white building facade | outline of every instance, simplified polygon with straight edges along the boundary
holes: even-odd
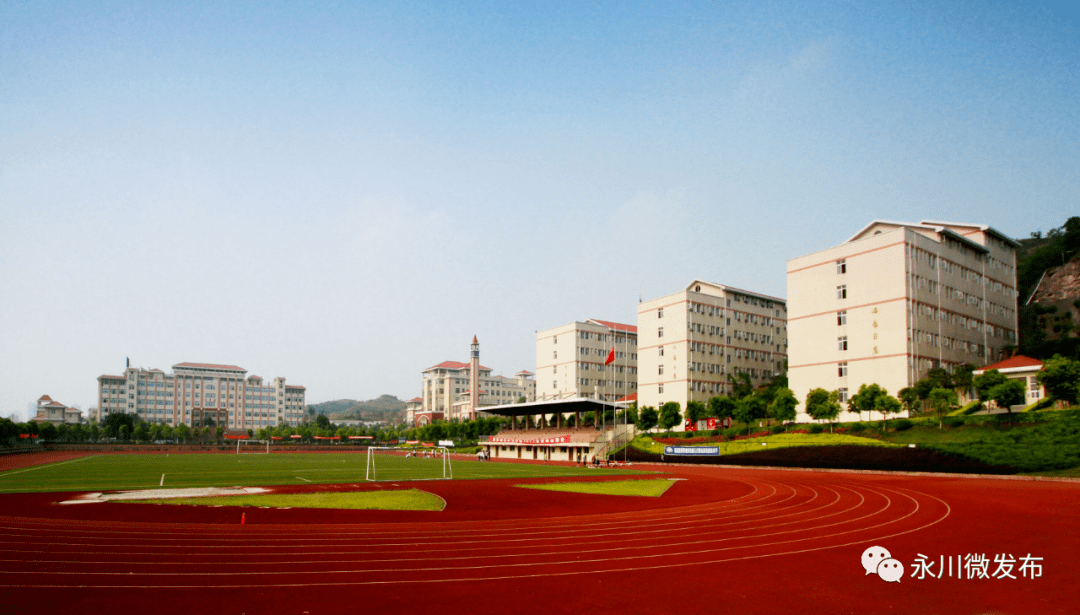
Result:
[[[415,408],[408,419],[410,425],[421,425],[435,420],[474,419],[481,415],[483,407],[514,403],[524,398],[526,402],[536,401],[536,383],[531,372],[524,369],[511,378],[500,375],[493,376],[491,368],[479,364],[479,340],[474,336],[470,352],[470,362],[445,361],[423,370],[419,408]],[[478,400],[477,404],[472,403],[474,399]]]
[[[638,339],[636,326],[596,319],[592,319],[582,322],[574,322],[536,333],[537,398],[541,400],[564,399],[579,397],[612,401],[631,395],[637,391],[637,350]]]
[[[864,384],[878,383],[892,395],[924,377],[931,368],[939,367],[950,371],[964,363],[982,366],[1000,359],[1004,348],[1017,344],[1016,242],[985,225],[925,221],[918,223],[873,221],[841,245],[787,261],[791,343],[789,385],[802,404],[811,389],[837,390],[843,403]],[[856,415],[843,413],[840,420],[858,420]],[[801,406],[799,421],[810,421]]]
[[[745,373],[756,388],[783,372],[787,356],[787,309],[785,299],[696,279],[682,291],[640,303],[638,307],[638,405],[658,408],[668,402],[678,402],[684,411],[689,401],[707,402],[710,397],[730,395],[736,374]]]
[[[103,375],[99,377],[98,408],[93,419],[100,421],[113,412],[131,413],[148,422],[174,425],[187,424],[190,428],[212,424],[232,429],[256,429],[264,427],[297,426],[303,422],[306,390],[303,386],[286,384],[285,378],[279,377],[266,384],[260,376],[246,376],[246,369],[231,365],[196,363],[181,363],[173,366],[173,373],[167,374],[158,369],[127,368],[122,375]]]

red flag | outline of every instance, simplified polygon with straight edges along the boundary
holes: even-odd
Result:
[[[613,363],[615,359],[615,348],[613,347],[611,351],[609,353],[606,360],[605,361],[605,365],[607,365]]]

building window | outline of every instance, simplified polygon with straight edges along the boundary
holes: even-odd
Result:
[[[553,351],[553,359],[557,359],[557,351]]]
[[[664,386],[662,383],[658,385],[658,392],[659,394],[663,394],[664,392]]]
[[[847,336],[839,336],[838,339],[838,350],[842,351],[846,351],[848,348],[848,343]]]
[[[658,311],[657,317],[659,318],[663,318],[664,316],[663,308],[659,308]]]
[[[836,291],[837,289],[837,299],[846,299],[847,297],[846,285],[838,285]]]
[[[837,274],[846,274],[846,259],[841,259],[836,262],[836,270]]]
[[[837,312],[837,318],[838,326],[842,326],[847,324],[847,310],[843,311]]]
[[[848,400],[848,389],[845,387],[838,389],[838,402],[842,403],[846,403]]]
[[[664,356],[664,350],[663,346],[660,346],[658,349],[658,356]]]
[[[658,337],[661,338],[662,338],[664,334],[663,327],[659,327],[658,330]]]
[[[663,365],[660,365],[658,368],[658,373],[659,375],[663,375],[664,374],[664,370]]]
[[[848,362],[842,362],[838,364],[838,377],[848,377]]]

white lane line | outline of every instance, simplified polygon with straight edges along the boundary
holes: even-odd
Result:
[[[306,482],[313,482],[309,480],[298,476],[295,478],[297,478]]]
[[[164,473],[161,475],[161,479],[159,485],[159,486],[163,486],[165,474]]]
[[[0,478],[15,474],[49,467],[53,467],[90,459],[97,456],[88,456],[67,461],[50,464],[45,464],[23,469],[10,471],[0,474]]]

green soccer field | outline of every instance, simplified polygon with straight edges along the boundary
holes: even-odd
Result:
[[[367,454],[247,454],[105,455],[85,457],[69,461],[0,472],[0,493],[71,491],[100,491],[160,488],[251,486],[365,482]],[[644,473],[630,470],[592,469],[576,467],[452,460],[453,479],[485,479],[584,476]],[[435,479],[443,476],[441,460],[377,455],[376,478],[381,481]]]

